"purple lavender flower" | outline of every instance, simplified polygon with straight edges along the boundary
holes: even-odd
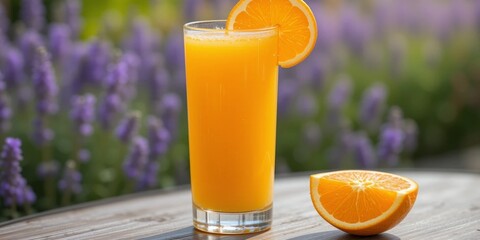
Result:
[[[186,21],[191,21],[197,19],[197,14],[199,6],[202,6],[203,1],[199,0],[184,0],[183,3],[183,12],[185,20]]]
[[[29,30],[25,32],[24,32],[21,37],[19,43],[20,49],[22,53],[24,61],[24,66],[25,72],[30,73],[31,73],[34,66],[35,56],[39,47],[43,46],[43,42],[42,38],[38,33],[34,31]]]
[[[426,26],[427,30],[432,31],[436,38],[440,40],[441,42],[445,42],[449,40],[454,30],[453,24],[449,16],[450,11],[448,8],[447,4],[431,4],[429,7],[429,11],[428,18],[426,18]]]
[[[126,176],[130,179],[135,180],[139,180],[147,162],[148,162],[149,148],[147,140],[142,137],[136,137],[132,143],[132,145],[129,154],[125,160],[123,165],[123,169]]]
[[[11,91],[14,89],[16,89],[21,82],[23,78],[24,63],[23,58],[21,54],[15,47],[10,47],[6,49],[4,57],[4,67],[3,65],[4,80],[6,84],[6,88]]]
[[[394,25],[395,21],[394,16],[395,18],[394,5],[391,1],[377,1],[374,7],[374,25],[377,38],[378,37],[380,37],[384,35],[393,28],[395,27]]]
[[[33,124],[33,139],[37,145],[41,146],[45,145],[53,140],[54,136],[54,132],[48,127],[44,119],[45,118],[40,118],[38,117],[34,119]]]
[[[142,61],[148,57],[154,51],[157,46],[158,40],[154,35],[152,35],[153,31],[148,23],[145,19],[137,17],[132,23],[130,31],[130,34],[127,34],[128,38],[124,40],[124,48],[129,50],[136,54]]]
[[[179,115],[181,110],[181,101],[177,94],[173,93],[169,93],[164,95],[161,101],[161,110],[162,114],[161,115],[165,126],[172,136],[176,136],[177,127]]]
[[[71,161],[68,161],[65,167],[64,172],[62,177],[58,183],[58,188],[63,191],[70,192],[75,194],[79,194],[82,190],[81,182],[82,178],[82,176],[80,172],[76,169],[76,166],[74,161],[70,160]]]
[[[403,121],[404,140],[403,145],[404,151],[410,154],[414,152],[417,146],[418,131],[418,127],[415,121],[411,120],[412,119],[408,119]]]
[[[398,163],[398,156],[402,150],[404,138],[404,134],[401,129],[396,127],[391,126],[387,126],[381,131],[380,142],[378,148],[378,156],[379,160],[386,161],[387,165],[393,166]]]
[[[141,59],[141,65],[139,68],[140,73],[139,74],[139,78],[142,82],[146,82],[148,84],[150,79],[150,82],[153,78],[154,79],[157,69],[162,67],[165,65],[163,57],[158,54],[154,52],[152,52],[152,53],[146,56],[145,58]]]
[[[330,63],[330,60],[325,57],[323,58],[318,58],[314,60],[316,61],[310,61],[312,62],[311,67],[311,72],[310,74],[312,75],[311,82],[311,86],[317,91],[322,91],[326,81],[326,76],[328,75]]]
[[[101,40],[96,40],[89,44],[84,60],[84,66],[82,69],[82,76],[86,82],[95,85],[102,85],[105,78],[107,74],[107,69],[110,62],[111,53],[110,52],[110,47],[109,43]]]
[[[27,185],[26,180],[20,175],[12,176],[10,182],[2,182],[0,185],[0,196],[3,196],[4,200],[4,204],[7,206],[12,206],[13,204],[17,205],[30,204],[36,201],[36,196],[31,187]]]
[[[125,51],[132,53],[136,55],[138,59],[137,73],[139,82],[144,82],[148,84],[154,77],[155,69],[161,61],[160,60],[161,57],[158,53],[160,40],[158,35],[154,34],[149,24],[145,19],[137,17],[131,24],[130,33],[123,43]]]
[[[36,103],[37,120],[34,123],[35,130],[34,131],[34,137],[37,142],[41,144],[50,141],[53,136],[52,132],[47,127],[45,117],[56,112],[58,107],[56,99],[58,91],[57,85],[55,80],[55,76],[47,51],[42,47],[36,48],[35,63],[32,74],[33,89]]]
[[[330,92],[328,96],[327,102],[328,120],[329,124],[333,125],[337,125],[340,121],[341,113],[342,108],[348,100],[350,96],[351,90],[351,80],[346,76],[341,76],[341,77],[334,86]]]
[[[74,123],[76,133],[83,137],[86,137],[91,135],[93,131],[92,123],[94,119],[95,115],[95,104],[96,100],[94,95],[90,94],[86,94],[82,96],[76,96],[73,101],[73,104],[70,116]]]
[[[326,66],[322,65],[325,63],[322,58],[310,58],[306,60],[306,61],[296,68],[296,81],[302,85],[308,88],[312,88],[312,87],[316,90],[320,91],[324,84],[326,71]]]
[[[5,95],[6,85],[3,79],[3,75],[0,71],[0,136],[1,136],[6,133],[10,125],[10,120],[12,113],[10,108],[8,102],[7,96]]]
[[[170,134],[167,129],[163,126],[162,122],[155,117],[151,116],[148,119],[148,135],[149,155],[148,160],[144,168],[140,178],[137,184],[136,188],[141,190],[143,189],[155,187],[157,183],[157,176],[160,165],[157,158],[167,152],[171,139]]]
[[[106,41],[96,40],[84,45],[76,44],[70,56],[72,62],[68,62],[67,69],[63,72],[68,72],[72,74],[72,79],[68,79],[70,80],[71,89],[73,94],[80,94],[86,86],[90,85],[95,87],[99,87],[105,84],[105,78],[107,78],[108,71],[108,66],[110,63],[110,46]]]
[[[107,75],[106,82],[107,92],[99,108],[99,120],[102,128],[106,130],[111,128],[118,114],[118,113],[122,111],[124,107],[124,103],[121,97],[122,88],[125,87],[128,80],[128,65],[122,61],[118,61],[110,70]]]
[[[171,136],[169,132],[163,125],[161,121],[155,117],[151,116],[148,119],[148,140],[150,152],[149,161],[154,161],[158,157],[166,153],[168,149],[171,140]]]
[[[355,140],[355,136],[350,129],[348,125],[344,123],[341,126],[334,144],[332,148],[329,153],[329,165],[333,168],[340,168],[342,162],[349,158],[351,156],[353,149]]]
[[[105,83],[107,93],[111,93],[109,94],[115,93],[117,94],[121,92],[122,88],[126,86],[128,79],[130,75],[128,71],[130,68],[128,64],[124,61],[119,61],[111,67],[108,72]]]
[[[81,94],[86,83],[85,78],[82,74],[85,72],[86,64],[84,60],[87,52],[87,46],[82,43],[73,43],[66,60],[62,69],[63,74],[62,75],[64,87],[70,91],[62,91],[62,100],[69,103],[71,95]]]
[[[17,200],[18,204],[31,204],[35,202],[36,200],[36,195],[32,189],[27,183],[25,177],[24,179],[21,175],[17,175],[17,178],[15,182],[19,183],[18,184],[18,186],[22,186],[22,190],[20,194],[17,195]]]
[[[466,27],[472,26],[475,22],[476,18],[474,10],[471,5],[469,1],[450,1],[448,8],[450,11],[450,20],[452,23],[453,27],[457,30],[459,30]],[[476,2],[478,1],[473,1]]]
[[[342,11],[341,20],[342,36],[344,40],[353,52],[358,54],[362,54],[365,48],[365,46],[369,41],[372,34],[372,28],[369,22],[362,17],[359,12],[355,8],[351,7],[347,7]]]
[[[323,8],[324,7],[319,7],[317,13],[314,15],[318,18],[317,22],[318,30],[318,37],[317,41],[316,46],[321,53],[331,53],[335,46],[339,42],[341,35],[340,37],[341,31],[340,24],[333,14]]]
[[[2,161],[2,168],[0,169],[4,170],[2,176],[9,176],[17,174],[19,174],[21,170],[20,163],[20,162],[23,158],[21,148],[21,142],[19,139],[11,138],[7,138],[1,154],[0,157]]]
[[[37,31],[41,31],[45,24],[45,8],[42,2],[42,0],[24,0],[22,1],[21,10],[21,17],[23,22],[26,26],[26,27]]]
[[[476,29],[480,29],[480,1],[475,1],[474,6],[476,18],[476,22],[477,26]]]
[[[124,54],[123,55],[120,61],[122,61],[127,65],[128,71],[127,70],[128,75],[127,80],[124,87],[119,90],[121,90],[120,94],[122,95],[122,99],[126,102],[128,102],[132,99],[133,99],[136,93],[136,89],[139,78],[140,68],[140,61],[137,55],[133,53],[129,52],[128,52]]]
[[[164,68],[160,67],[155,70],[155,74],[153,78],[151,78],[149,90],[150,92],[150,97],[152,102],[157,102],[159,101],[161,96],[166,92],[168,85],[169,79],[170,79],[168,71]]]
[[[296,102],[296,106],[298,113],[303,117],[307,117],[305,118],[311,117],[316,114],[318,108],[317,105],[317,100],[312,94],[306,93],[302,93],[304,94],[299,95],[297,100]]]
[[[382,161],[391,166],[398,164],[398,159],[399,155],[404,148],[405,134],[402,128],[403,122],[403,117],[400,108],[393,106],[390,110],[388,122],[383,126],[380,136],[380,141],[378,147],[378,159]]]
[[[32,189],[27,184],[21,173],[20,161],[22,160],[21,142],[19,139],[11,138],[7,138],[2,152],[0,156],[1,161],[0,162],[0,195],[3,199],[5,206],[20,205],[27,203],[32,203],[37,199]]]
[[[85,163],[89,161],[91,157],[91,154],[89,150],[85,149],[80,149],[82,150],[78,151],[77,157],[78,159],[81,163]]]
[[[280,80],[278,86],[278,113],[281,117],[282,116],[286,115],[290,109],[291,103],[292,103],[296,93],[298,89],[297,83],[294,80],[290,79],[285,79],[284,81]],[[279,79],[283,79],[285,78],[281,78]]]
[[[59,170],[59,166],[60,168],[58,161],[50,161],[46,162],[41,162],[37,168],[37,175],[42,179],[51,178],[56,176]]]
[[[71,34],[73,38],[77,38],[79,36],[81,29],[82,25],[81,10],[82,10],[81,1],[75,0],[66,0],[63,7],[64,17],[63,21],[67,24],[72,34]]]
[[[381,116],[384,109],[386,94],[386,90],[384,86],[380,84],[376,84],[364,92],[363,98],[361,103],[360,112],[360,122],[365,126],[371,128],[376,126],[379,122]]]
[[[184,71],[184,52],[183,35],[179,32],[171,32],[167,39],[167,41],[165,47],[165,58],[168,59],[167,64],[167,68],[170,69],[174,69],[183,73]],[[178,75],[178,72],[174,73]]]
[[[351,90],[351,79],[346,76],[341,76],[340,78],[334,86],[331,91],[328,97],[328,107],[332,109],[338,109],[342,108],[345,103],[347,102],[350,96]]]
[[[176,32],[172,32],[174,33],[171,33],[167,40],[167,42],[165,48],[165,56],[167,60],[168,58],[167,64],[169,64],[169,67],[174,67],[172,68],[176,69],[180,67],[185,63],[183,51],[184,51],[183,46],[183,38],[181,34]]]
[[[110,94],[105,97],[103,101],[99,107],[99,114],[98,112],[99,120],[101,125],[104,130],[107,130],[111,128],[118,114],[123,108],[123,103],[119,95],[117,94]]]
[[[156,161],[149,161],[146,165],[144,169],[144,171],[140,177],[140,179],[137,184],[136,188],[140,190],[146,189],[148,188],[152,188],[156,186],[158,181],[157,180],[157,176],[159,169],[159,163]]]
[[[402,6],[403,11],[404,11],[403,15],[404,19],[403,18],[402,22],[405,28],[412,34],[417,35],[421,34],[424,27],[429,14],[424,14],[431,11],[431,6],[436,4],[429,3],[426,1],[417,1],[409,5],[411,6]]]
[[[34,89],[35,96],[36,100],[36,109],[38,114],[42,116],[47,114],[51,114],[57,112],[57,105],[56,98],[58,91],[57,85],[55,80],[55,76],[53,70],[48,54],[44,48],[38,48],[36,51],[35,64],[32,78]]]
[[[411,15],[410,9],[414,8],[403,3],[395,1],[390,1],[391,8],[393,9],[391,18],[392,17],[394,22],[394,26],[397,28],[406,28],[408,24],[408,19]]]
[[[53,24],[49,26],[48,44],[50,45],[48,46],[54,60],[57,61],[63,61],[65,60],[69,50],[71,49],[71,36],[70,30],[67,25],[61,24]]]
[[[363,133],[360,133],[355,136],[353,149],[355,158],[357,163],[362,168],[370,169],[375,167],[376,165],[376,156],[371,142],[369,138]]]
[[[131,52],[127,52],[123,54],[121,61],[125,62],[128,68],[128,72],[129,76],[128,79],[129,81],[128,82],[133,84],[134,85],[137,81],[139,77],[139,67],[141,63],[139,58],[135,53]]]
[[[138,133],[139,128],[140,112],[131,112],[126,118],[121,121],[116,130],[116,135],[118,139],[122,142],[126,144],[130,142]]]

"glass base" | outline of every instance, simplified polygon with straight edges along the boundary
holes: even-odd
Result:
[[[233,213],[216,212],[214,211],[202,209],[193,204],[193,226],[198,230],[211,233],[228,234],[244,234],[265,231],[271,228],[272,218],[272,207],[271,205],[262,210],[249,212]]]

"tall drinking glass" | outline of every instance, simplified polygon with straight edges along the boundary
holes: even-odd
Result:
[[[271,227],[275,154],[278,66],[277,61],[278,32],[276,28],[235,31],[225,30],[225,20],[187,23],[184,27],[189,139],[192,198],[193,202],[193,224],[195,228],[208,232],[232,234],[256,232],[268,229]]]

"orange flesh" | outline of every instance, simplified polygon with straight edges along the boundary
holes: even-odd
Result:
[[[325,209],[337,219],[349,223],[364,222],[379,216],[389,208],[393,203],[397,195],[397,193],[393,191],[383,190],[372,188],[367,188],[363,191],[352,191],[352,187],[348,184],[341,182],[325,179],[321,179],[318,189],[319,194],[321,195],[320,200]],[[326,189],[322,188],[326,185],[330,186]],[[328,191],[334,187],[335,191]],[[369,211],[364,211],[361,209],[369,209]]]
[[[371,235],[380,233],[393,227],[401,221],[408,213],[415,202],[418,191],[418,187],[416,183],[405,178],[396,175],[378,172],[355,170],[328,173],[315,175],[311,175],[310,185],[312,201],[319,214],[327,221],[336,227],[348,233],[359,235]]]
[[[313,49],[314,43],[316,40],[316,23],[313,15],[307,5],[299,1],[304,8],[303,10],[296,6],[289,0],[278,0],[274,1],[266,0],[256,0],[250,2],[245,9],[238,9],[242,1],[233,9],[227,21],[233,21],[233,29],[256,29],[275,26],[279,28],[279,55],[278,60],[281,66],[286,68],[291,67],[299,63],[305,59]],[[236,13],[236,11],[240,11],[234,20],[231,19],[232,13]],[[307,16],[311,18],[309,23]],[[293,58],[295,62],[290,62]],[[227,27],[231,23],[227,23]]]

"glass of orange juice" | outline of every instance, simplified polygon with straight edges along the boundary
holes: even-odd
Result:
[[[275,155],[278,66],[278,30],[274,27],[251,30],[225,30],[225,20],[205,21],[188,23],[184,27],[185,55],[186,69],[189,143],[192,199],[193,203],[193,224],[195,228],[208,232],[232,234],[256,232],[268,229],[271,227]]]

